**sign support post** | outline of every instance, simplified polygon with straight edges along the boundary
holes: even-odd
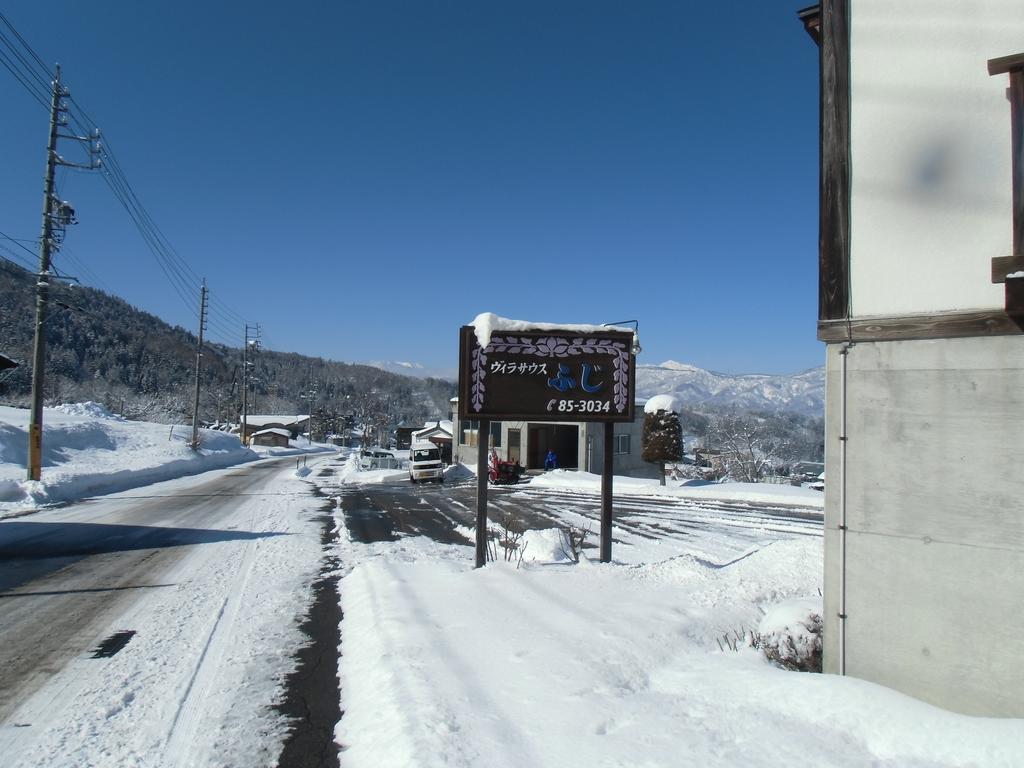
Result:
[[[476,559],[475,568],[482,568],[486,562],[487,534],[488,468],[488,452],[490,432],[490,421],[486,419],[480,419],[477,437],[477,509],[476,532]]]
[[[600,562],[605,563],[611,562],[612,539],[612,514],[614,422],[606,421],[604,425],[604,445],[601,490],[600,554]]]

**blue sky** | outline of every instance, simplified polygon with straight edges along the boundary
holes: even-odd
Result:
[[[61,0],[45,4],[16,3],[2,12],[47,63],[60,62],[75,101],[101,126],[137,196],[178,253],[211,287],[216,308],[212,338],[240,346],[243,318],[262,325],[266,347],[348,361],[401,360],[454,369],[459,327],[481,312],[548,322],[585,323],[638,319],[645,364],[674,359],[725,372],[794,372],[823,363],[824,349],[815,339],[817,295],[817,50],[794,15],[801,3],[750,0],[725,4],[666,2],[359,2],[90,4]],[[194,328],[197,309],[174,290],[115,197],[97,173],[62,172],[62,196],[75,204],[81,223],[70,230],[57,266],[174,324]],[[47,113],[10,74],[0,67],[5,167],[0,188],[0,232],[29,240],[38,236]]]

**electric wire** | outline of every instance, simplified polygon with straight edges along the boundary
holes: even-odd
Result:
[[[37,92],[17,67],[8,57],[3,50],[0,50],[0,62],[15,78],[38,103],[45,109],[50,109],[46,99]]]
[[[28,53],[32,56],[42,72],[49,74],[48,68],[41,58],[33,49],[1,11],[0,13],[0,20],[15,36]]]
[[[4,244],[0,242],[0,250],[4,251],[8,256],[0,254],[0,259],[11,264],[13,264],[32,273],[35,268],[30,263],[21,260],[24,258]]]
[[[201,281],[199,276],[173,246],[143,204],[124,171],[108,139],[104,136],[99,148],[90,147],[90,159],[95,148],[101,157],[100,172],[109,189],[132,221],[171,287],[188,309],[194,313],[196,287]],[[13,35],[25,53],[0,28],[0,62],[41,106],[49,111],[52,94],[52,74],[41,58],[1,12],[0,21]],[[85,141],[100,137],[95,122],[81,105],[66,90],[61,96],[62,125],[67,125]],[[244,316],[219,299],[208,303],[208,324],[229,343],[238,333],[230,328],[245,321]],[[68,177],[68,166],[62,165],[57,189],[62,192]],[[96,276],[82,260],[69,253],[68,257],[86,273]]]
[[[41,74],[37,71],[33,70],[31,63],[27,61],[16,45],[9,40],[2,30],[0,30],[0,42],[3,42],[18,60],[21,64],[21,70],[25,73],[28,78],[33,79],[46,91],[50,89],[50,73]]]
[[[23,240],[8,235],[2,231],[0,231],[0,237],[13,243],[25,251],[34,258],[38,255],[23,244]]]
[[[109,294],[114,295],[114,293],[94,271],[93,271],[85,260],[80,258],[73,252],[65,246],[60,249],[60,254],[67,257],[73,264],[76,270],[88,279],[89,283],[100,288]]]

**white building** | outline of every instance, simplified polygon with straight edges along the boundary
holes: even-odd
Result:
[[[1019,458],[1024,446],[1024,338],[1019,324],[1024,306],[1024,156],[1024,4],[994,0],[936,3],[896,3],[879,0],[829,0],[800,14],[821,47],[821,177],[819,338],[827,343],[825,606],[825,668],[887,685],[949,709],[979,715],[1024,717],[1024,669],[1017,650],[1024,632],[1024,516],[1021,509],[1022,475]]]
[[[558,468],[576,469],[597,473],[602,471],[604,451],[604,425],[599,423],[560,422],[491,421],[490,426],[490,446],[496,450],[500,460],[515,461],[528,469],[543,469],[545,457],[549,449],[555,450]],[[634,422],[614,424],[613,473],[617,475],[649,478],[660,477],[658,465],[643,461],[641,457],[643,419],[644,421],[643,401],[637,401]],[[461,462],[476,464],[479,426],[478,420],[462,420],[457,422],[457,434],[453,435],[456,454]],[[452,412],[458,414],[458,398],[452,398]]]

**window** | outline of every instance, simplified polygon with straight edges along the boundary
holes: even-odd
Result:
[[[630,454],[630,434],[620,434],[618,435],[614,435],[614,455]]]
[[[479,422],[476,420],[461,420],[460,427],[459,444],[464,445],[473,446],[477,445],[477,436],[479,428]]]
[[[474,446],[478,445],[478,437],[480,424],[478,420],[460,420],[459,442],[461,445]],[[489,427],[490,441],[490,446],[495,447],[501,447],[501,422],[491,422]]]

